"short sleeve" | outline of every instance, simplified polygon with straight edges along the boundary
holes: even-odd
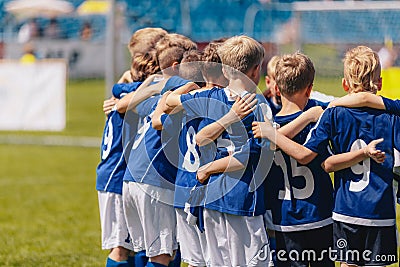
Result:
[[[319,120],[315,126],[308,135],[306,140],[304,146],[316,153],[318,153],[321,151],[326,151],[327,148],[329,143],[329,140],[331,136],[331,116],[332,110],[335,108],[327,108],[323,113]]]
[[[387,112],[395,115],[400,116],[400,100],[393,100],[383,97],[382,98],[383,102],[385,106],[385,108]]]

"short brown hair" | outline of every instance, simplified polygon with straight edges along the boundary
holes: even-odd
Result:
[[[244,35],[232,37],[226,40],[217,50],[223,64],[243,73],[247,73],[250,69],[259,64],[263,61],[264,57],[264,49],[262,45],[254,39]]]
[[[344,77],[349,87],[350,92],[357,92],[366,91],[370,92],[375,93],[379,90],[380,75],[381,71],[381,67],[378,54],[370,48],[365,46],[357,46],[346,53],[343,60],[344,64]]]
[[[203,75],[207,81],[218,79],[221,76],[223,76],[222,67],[222,62],[217,52],[218,47],[220,47],[226,40],[226,38],[223,38],[215,40],[212,41],[204,48],[203,53],[203,60],[206,64],[203,64]]]
[[[314,80],[315,73],[315,69],[313,64],[310,58],[302,53],[297,52],[293,54],[288,54],[281,56],[279,60],[276,65],[275,76],[276,83],[279,89],[282,94],[290,96],[306,88],[312,84]]]
[[[193,49],[197,49],[197,45],[191,40],[187,37],[179,34],[167,34],[164,38],[159,41],[156,46],[157,56],[158,61],[161,69],[165,69],[171,67],[174,62],[180,63],[182,59],[185,52]]]

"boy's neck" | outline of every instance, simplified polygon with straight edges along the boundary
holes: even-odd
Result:
[[[289,97],[281,96],[282,106],[281,110],[276,114],[279,116],[284,116],[293,114],[303,110],[305,107],[307,103],[308,99],[305,99],[303,95],[302,97],[300,94],[293,94],[295,95]]]
[[[245,81],[241,79],[230,79],[227,87],[232,94],[233,95],[240,95],[244,92],[248,92],[252,93],[255,92],[256,87],[253,83],[249,81]]]

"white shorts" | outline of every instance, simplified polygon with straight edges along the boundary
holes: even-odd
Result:
[[[265,211],[263,218],[264,216],[264,221],[265,227],[269,230],[275,230],[274,224],[273,223],[272,214],[271,210],[266,210],[266,213]]]
[[[146,250],[146,257],[153,257],[164,254],[168,254],[172,256],[174,251],[178,248],[176,237],[176,217],[174,208],[169,201],[173,201],[174,192],[170,190],[146,184],[133,182],[124,182],[123,187],[123,196],[125,217],[130,235],[132,239],[135,252]]]
[[[98,191],[98,196],[100,217],[102,237],[102,249],[110,249],[118,247],[123,247],[129,250],[133,250],[133,246],[128,231],[124,215],[122,195],[114,193],[108,192]]]
[[[208,209],[204,209],[204,216],[205,231],[208,249],[210,256],[210,266],[268,266],[269,262],[270,252],[269,243],[262,215],[252,217],[231,215]]]
[[[201,233],[199,229],[195,226],[191,225],[186,221],[187,213],[182,209],[175,209],[176,213],[177,221],[177,232],[178,240],[180,245],[181,257],[182,261],[189,264],[193,266],[206,266],[208,261],[207,245],[206,240],[205,233]]]

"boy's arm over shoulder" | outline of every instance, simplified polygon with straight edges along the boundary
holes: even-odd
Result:
[[[181,109],[182,107],[182,103],[181,96],[187,94],[191,91],[199,88],[196,83],[190,82],[186,84],[173,91],[168,97],[166,100],[166,104],[169,108],[171,110],[177,109]]]
[[[137,90],[126,95],[118,102],[117,107],[117,111],[120,113],[124,113],[128,110],[132,110],[137,113],[136,111],[136,107],[138,104],[154,95],[159,94],[165,81],[161,81],[155,84],[152,84],[155,78],[159,77],[159,75],[151,75],[139,86]]]
[[[212,142],[218,138],[232,123],[238,122],[245,117],[255,110],[257,102],[256,95],[254,94],[248,94],[243,97],[238,97],[232,107],[227,114],[218,120],[208,125],[199,131],[196,136],[196,142],[198,146],[203,146],[208,144]]]
[[[382,97],[381,98],[384,104],[384,108],[388,111],[387,112],[395,115],[400,116],[400,100],[392,100],[388,98]]]
[[[282,134],[274,128],[270,122],[267,120],[264,122],[253,122],[252,126],[253,134],[255,138],[266,138],[277,145],[277,146],[287,154],[292,157],[296,160],[301,164],[307,164],[313,160],[318,154],[318,150],[313,151],[306,147],[293,141]]]
[[[348,168],[352,166],[357,164],[365,159],[370,158],[374,160],[378,163],[383,163],[386,157],[385,153],[376,148],[376,145],[382,142],[383,138],[371,141],[367,146],[358,150],[330,156],[322,164],[322,168],[327,172],[333,172]]]
[[[362,107],[368,107],[382,110],[386,110],[388,113],[400,116],[400,100],[393,100],[382,96],[378,96],[368,92],[359,92],[361,93],[350,94],[340,98],[336,99],[329,104],[330,107],[334,106],[355,107],[353,108]]]
[[[231,155],[226,157],[225,157],[209,163],[202,166],[198,169],[197,174],[197,178],[200,183],[204,183],[212,174],[237,171],[245,168],[245,166],[238,160]]]
[[[322,107],[318,106],[316,106],[311,108],[304,112],[294,120],[280,128],[279,127],[279,132],[291,139],[301,132],[308,124],[312,123],[317,122],[321,115],[323,111]]]

